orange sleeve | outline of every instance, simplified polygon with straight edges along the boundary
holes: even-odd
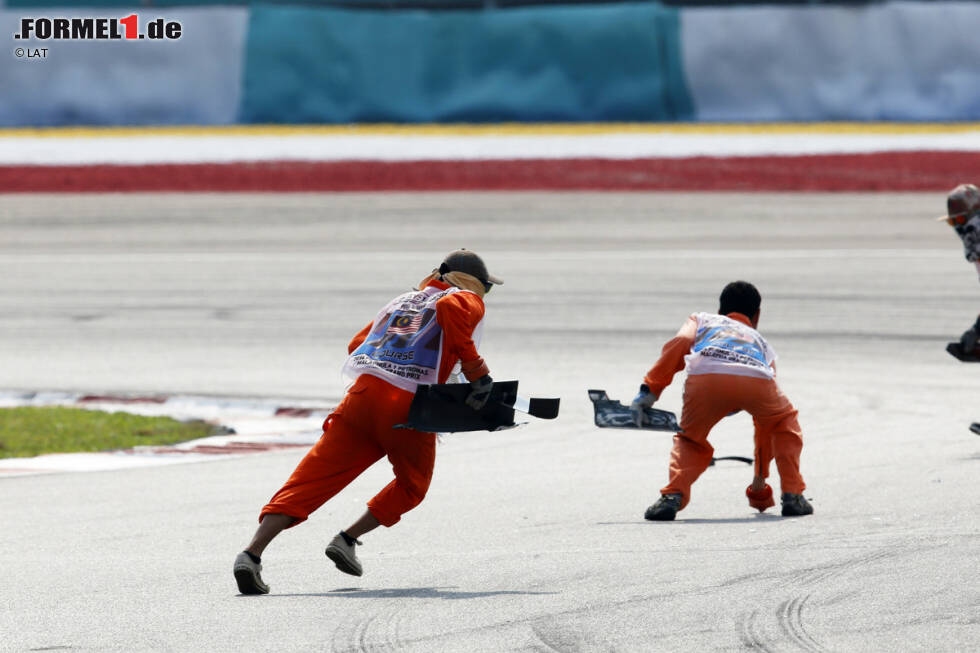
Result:
[[[473,338],[473,331],[482,319],[485,311],[482,299],[474,293],[462,291],[450,294],[436,302],[436,318],[443,331],[443,360],[439,374],[439,382],[445,382],[458,359],[460,363],[462,372],[467,379],[472,381],[490,373],[488,367],[477,351]]]
[[[373,320],[353,337],[348,346],[348,353],[351,354],[364,342],[373,325]]]
[[[695,340],[697,328],[696,320],[692,315],[678,331],[676,335],[663,346],[660,357],[653,367],[646,374],[644,381],[652,393],[658,397],[671,382],[675,374],[684,369],[685,363],[684,357],[690,352]]]

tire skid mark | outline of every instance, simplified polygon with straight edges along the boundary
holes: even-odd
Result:
[[[535,646],[536,649],[558,653],[575,653],[582,650],[596,650],[595,642],[589,641],[588,636],[583,636],[582,632],[577,628],[577,620],[566,624],[555,615],[546,615],[538,618],[529,625],[535,637],[545,648]]]
[[[369,646],[368,641],[368,634],[372,626],[378,619],[380,613],[374,613],[365,620],[359,623],[356,631],[356,651],[367,653],[372,650]]]
[[[404,609],[398,609],[391,615],[387,621],[386,636],[388,649],[392,651],[402,650],[406,643],[402,637],[403,625],[405,618],[405,613]]]
[[[807,590],[828,580],[842,575],[856,568],[899,555],[898,552],[880,549],[843,561],[792,572],[793,585],[800,591],[784,595],[774,612],[777,627],[798,649],[810,653],[823,653],[829,650],[810,634],[804,624],[804,608],[814,592]],[[780,642],[766,636],[760,608],[744,615],[741,621],[740,640],[750,649],[771,652]]]
[[[400,636],[404,610],[385,606],[345,628],[339,628],[334,631],[330,649],[333,653],[387,653],[400,650],[404,648],[405,643]]]
[[[532,632],[539,642],[543,645],[543,649],[539,647],[535,646],[536,650],[550,651],[554,653],[567,653],[567,651],[559,646],[552,642],[552,628],[544,628],[538,623],[530,625]]]
[[[760,630],[759,624],[760,610],[755,608],[746,618],[741,620],[741,627],[740,638],[745,647],[751,650],[767,653],[773,653],[773,650],[767,645],[765,636]]]
[[[840,575],[856,567],[865,565],[897,555],[895,551],[879,550],[870,553],[861,555],[851,559],[828,565],[822,565],[804,570],[803,575],[798,577],[800,584],[805,585],[816,584]]]
[[[351,653],[365,651],[364,645],[366,640],[366,633],[373,621],[378,618],[379,613],[375,612],[360,619],[350,622],[344,627],[340,627],[333,631],[333,636],[330,650],[334,653]]]
[[[810,594],[800,597],[796,597],[782,603],[776,613],[780,628],[785,634],[803,650],[813,653],[821,653],[827,650],[809,634],[803,624],[802,614],[804,605],[809,598]]]
[[[584,640],[581,632],[576,633],[576,643],[572,646],[554,640],[554,632],[562,633],[559,619],[567,619],[574,624],[577,617],[591,612],[598,608],[615,608],[634,604],[640,601],[652,601],[669,595],[662,594],[594,604],[589,606],[564,609],[545,615],[540,614],[523,618],[498,620],[488,623],[404,638],[399,627],[396,649],[387,645],[369,644],[363,634],[366,629],[364,624],[379,618],[388,620],[404,616],[392,610],[380,610],[374,615],[346,628],[335,630],[332,644],[330,649],[333,653],[378,652],[425,646],[427,650],[438,651],[455,649],[443,647],[444,641],[454,641],[489,631],[499,632],[503,628],[521,628],[523,633],[530,629],[534,635],[521,650],[530,650],[545,653],[571,653],[582,650],[596,650],[601,647],[612,651],[616,650],[612,646],[603,644],[603,634],[598,634],[595,639]],[[695,594],[693,590],[684,594]]]

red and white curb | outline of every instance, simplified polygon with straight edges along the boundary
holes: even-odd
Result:
[[[0,130],[0,192],[268,192],[593,190],[788,191],[947,191],[955,179],[971,179],[980,165],[980,123],[826,123],[719,125],[707,124],[609,124],[338,126],[259,126]]]
[[[303,401],[229,398],[186,395],[118,395],[53,392],[22,392],[0,391],[0,408],[28,406],[68,406],[113,412],[118,411],[147,416],[166,416],[181,420],[198,419],[226,428],[227,433],[165,446],[143,446],[120,450],[90,453],[48,454],[30,458],[0,458],[0,477],[63,472],[101,471],[212,460],[231,455],[244,455],[288,448],[310,447],[321,436],[322,424],[333,407]]]

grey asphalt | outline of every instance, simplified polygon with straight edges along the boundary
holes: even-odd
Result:
[[[429,496],[398,525],[365,536],[363,578],[341,575],[322,554],[326,543],[391,476],[381,462],[298,527],[281,535],[263,556],[270,596],[238,597],[230,566],[254,530],[257,513],[303,454],[296,449],[205,463],[132,470],[0,478],[0,651],[967,651],[980,645],[980,501],[976,487],[980,439],[966,428],[979,418],[980,367],[960,364],[943,351],[977,316],[980,285],[949,228],[931,219],[944,209],[944,194],[447,194],[152,195],[0,196],[0,389],[209,394],[336,401],[345,386],[339,372],[349,339],[388,298],[418,282],[451,248],[474,248],[506,283],[490,293],[483,352],[496,379],[518,378],[525,394],[562,397],[562,415],[505,432],[444,435]],[[672,523],[647,523],[641,516],[666,480],[669,435],[594,428],[586,389],[601,388],[627,402],[662,345],[693,310],[714,310],[722,285],[736,277],[753,281],[763,293],[761,329],[779,355],[780,384],[799,409],[805,440],[802,469],[816,514],[794,519],[753,512],[743,496],[752,472],[743,463],[719,463],[697,481],[690,506]],[[711,439],[718,455],[751,455],[751,420],[740,414],[718,425]],[[657,404],[679,412],[683,374]]]

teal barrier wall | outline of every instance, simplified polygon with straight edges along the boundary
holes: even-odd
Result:
[[[248,6],[250,0],[0,0],[0,5],[9,8],[27,8],[33,11],[24,12],[24,15],[53,15],[57,13],[51,9],[62,8],[81,8],[92,9],[119,8],[140,11],[152,11],[163,6],[167,8],[185,6]],[[98,12],[100,16],[114,16],[115,12],[108,14],[104,12]]]
[[[357,6],[372,7],[380,9],[415,8],[495,8],[538,5],[557,5],[563,3],[559,0],[299,0],[265,0],[265,4],[348,7]],[[237,5],[246,6],[254,4],[256,0],[0,0],[0,6],[44,8],[57,7],[117,7],[150,9],[156,7],[206,5]],[[703,6],[782,5],[863,5],[885,2],[886,0],[658,0],[661,4],[680,7]],[[595,3],[600,4],[627,0],[569,0],[566,4],[570,5]],[[915,0],[919,2],[940,2],[944,0]]]
[[[655,4],[621,4],[607,6],[549,7],[486,11],[362,11],[270,5],[252,5],[248,29],[241,121],[249,123],[450,122],[551,121],[683,121],[693,118],[693,108],[681,69],[678,11]]]

